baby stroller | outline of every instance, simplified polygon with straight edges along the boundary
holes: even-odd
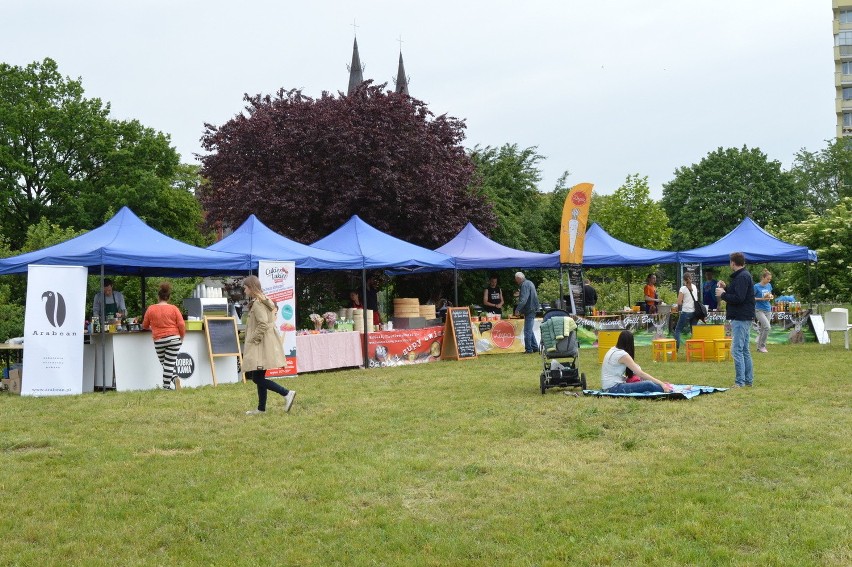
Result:
[[[540,377],[540,388],[543,396],[548,388],[559,387],[579,387],[585,390],[587,385],[585,374],[580,372],[577,366],[579,355],[579,348],[576,331],[576,325],[567,312],[559,309],[551,309],[544,314],[540,330],[541,334],[540,347],[542,366]],[[567,329],[569,334],[564,334]]]

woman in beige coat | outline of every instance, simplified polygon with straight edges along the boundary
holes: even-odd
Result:
[[[264,413],[266,409],[267,390],[271,390],[285,397],[285,411],[289,411],[293,403],[296,393],[265,377],[266,369],[283,367],[286,363],[281,340],[276,330],[275,319],[277,307],[273,301],[266,297],[256,276],[248,276],[243,283],[245,295],[250,298],[243,356],[243,365],[246,377],[252,380],[257,386],[259,400],[257,409],[246,411],[248,415]]]

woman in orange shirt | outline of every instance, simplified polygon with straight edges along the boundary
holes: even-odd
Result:
[[[144,315],[142,327],[151,330],[156,352],[163,369],[162,380],[162,389],[175,389],[175,361],[185,335],[185,324],[181,313],[177,307],[169,303],[172,286],[169,282],[161,282],[158,291],[159,303],[149,306]]]

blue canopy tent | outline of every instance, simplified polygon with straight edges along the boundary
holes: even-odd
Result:
[[[458,304],[458,270],[514,268],[547,268],[554,269],[559,268],[559,255],[546,254],[524,251],[508,247],[491,240],[475,228],[473,224],[468,223],[455,237],[435,251],[454,257],[456,267],[454,273],[455,304]]]
[[[645,266],[670,263],[677,263],[677,253],[643,248],[619,240],[609,234],[598,223],[593,223],[586,231],[583,252],[583,260],[582,264],[584,268]],[[551,255],[558,260],[560,255],[559,250]],[[630,302],[630,289],[628,284],[627,293]]]
[[[418,273],[455,268],[455,262],[451,257],[404,241],[386,234],[373,227],[361,219],[355,214],[344,225],[325,237],[315,242],[310,246],[360,257],[362,261],[362,297],[366,297],[366,269],[391,269],[405,273]],[[368,347],[369,333],[364,332],[363,354],[365,363],[368,359]],[[364,313],[365,328],[373,322],[367,322],[367,309]]]
[[[643,248],[629,244],[615,238],[608,233],[598,223],[594,223],[586,230],[583,254],[583,267],[590,268],[644,266],[678,262],[677,253]],[[558,265],[560,254],[558,250],[549,256],[556,259]]]
[[[747,216],[738,226],[717,241],[709,245],[677,253],[679,262],[684,263],[701,263],[707,265],[728,265],[730,252],[739,251],[743,252],[747,261],[751,263],[765,263],[774,262],[778,263],[805,262],[817,261],[816,252],[805,247],[787,243],[773,236],[760,227]]]
[[[148,226],[127,207],[123,207],[116,215],[102,226],[65,242],[36,251],[0,260],[0,275],[25,273],[29,264],[86,266],[92,274],[181,276],[246,273],[250,268],[249,255],[214,251],[189,245],[167,236]]]
[[[558,254],[555,258],[552,254],[547,254],[524,251],[508,247],[493,241],[484,235],[469,222],[454,238],[435,250],[454,258],[456,269],[462,270],[511,268],[559,268],[559,262]]]
[[[145,275],[172,276],[246,273],[250,268],[249,256],[208,250],[184,243],[167,236],[148,226],[127,207],[122,207],[116,215],[102,226],[65,242],[40,250],[0,260],[0,275],[26,273],[30,264],[83,266],[88,268],[90,273],[100,275],[102,289],[105,274],[132,275],[142,276],[142,296],[144,308]],[[105,367],[105,350],[101,348],[101,365]],[[102,336],[106,326],[102,326],[101,331]]]
[[[257,270],[259,260],[286,260],[295,262],[296,268],[300,270],[356,270],[362,268],[363,262],[361,257],[313,247],[291,240],[272,231],[253,214],[231,234],[207,249],[216,251],[249,254],[251,269]]]
[[[677,263],[677,253],[644,248],[632,245],[614,238],[595,222],[586,232],[585,239],[583,261],[583,267],[610,267],[643,266],[671,263]]]
[[[362,259],[361,269],[394,269],[401,272],[412,273],[451,269],[456,266],[452,257],[404,241],[384,233],[365,222],[355,214],[344,225],[325,237],[313,243],[311,247],[357,256]]]

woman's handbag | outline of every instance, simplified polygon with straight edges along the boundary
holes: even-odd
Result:
[[[691,287],[689,290],[692,297],[694,301],[694,310],[693,321],[702,321],[706,322],[706,318],[708,313],[703,304],[699,303]]]

